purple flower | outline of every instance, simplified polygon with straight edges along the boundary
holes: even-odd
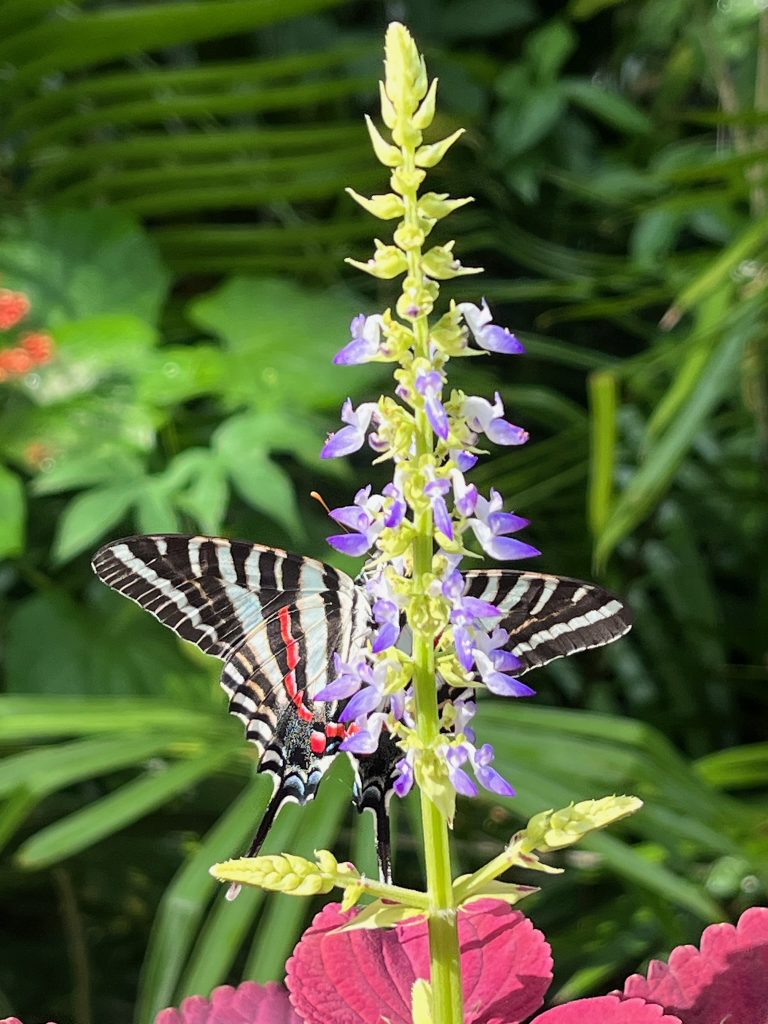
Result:
[[[454,642],[459,663],[467,671],[471,671],[475,662],[475,636],[478,625],[484,620],[501,618],[502,614],[493,604],[476,598],[464,596],[466,582],[458,570],[453,569],[443,582],[442,593],[451,601],[452,607],[450,619],[453,626]]]
[[[475,512],[479,495],[476,486],[472,484],[467,485],[461,470],[453,470],[451,474],[454,493],[454,504],[456,509],[463,517],[471,517]]]
[[[453,524],[444,497],[451,488],[451,482],[446,479],[433,478],[427,482],[424,488],[424,494],[429,499],[433,514],[435,525],[448,540],[453,540],[454,535]]]
[[[394,528],[400,525],[405,518],[407,507],[401,489],[393,482],[387,484],[383,489],[383,495],[392,499],[392,503],[384,521],[384,525],[389,528]]]
[[[520,341],[506,329],[492,323],[492,316],[484,298],[481,308],[471,303],[460,303],[457,308],[461,313],[469,329],[478,345],[485,350],[505,354],[521,354],[526,350]]]
[[[401,629],[400,624],[400,610],[396,603],[385,599],[379,599],[374,602],[373,609],[374,618],[379,627],[373,641],[372,648],[373,653],[377,654],[386,649],[395,645],[399,637]]]
[[[383,712],[377,712],[362,717],[354,723],[358,728],[354,733],[344,740],[339,749],[343,751],[358,754],[372,754],[377,751],[382,729],[388,716]]]
[[[355,410],[352,405],[351,400],[347,399],[342,406],[341,420],[348,425],[329,436],[321,452],[321,458],[337,458],[353,453],[361,448],[365,440],[365,435],[371,424],[371,420],[378,411],[376,403],[363,403]]]
[[[471,396],[465,399],[462,410],[470,428],[475,433],[485,433],[488,438],[498,444],[510,446],[523,444],[529,439],[529,433],[522,428],[514,425],[503,419],[504,407],[500,396],[497,391],[493,405],[486,399],[476,396]]]
[[[540,551],[529,544],[504,536],[521,529],[529,524],[528,520],[510,513],[501,512],[502,502],[501,494],[492,489],[490,501],[480,496],[478,498],[475,516],[469,519],[469,523],[478,541],[485,552],[497,560],[513,560],[540,555]]]
[[[478,648],[474,648],[473,653],[475,665],[482,681],[489,691],[500,696],[519,697],[535,695],[535,691],[520,680],[496,669],[492,659]]]
[[[462,795],[473,797],[478,795],[478,787],[461,766],[469,760],[471,744],[460,744],[459,745],[447,747],[445,751],[445,756],[448,767],[449,778],[456,791]]]
[[[399,797],[404,798],[410,791],[414,782],[414,765],[413,765],[415,754],[414,750],[409,750],[405,757],[396,765],[399,775],[395,780],[393,786],[395,792]]]
[[[441,400],[442,378],[439,372],[435,371],[418,374],[415,383],[416,388],[425,400],[425,407],[429,421],[437,435],[443,440],[447,439],[449,432],[449,424],[447,414]]]
[[[477,456],[469,452],[462,450],[452,450],[450,454],[458,469],[462,473],[467,472],[475,466],[478,460]]]
[[[383,318],[378,314],[367,317],[360,313],[351,322],[350,327],[352,339],[347,345],[338,352],[333,361],[338,365],[349,365],[365,363],[370,361],[378,354],[381,337]]]
[[[502,796],[511,797],[515,796],[515,789],[490,765],[494,758],[494,751],[490,744],[485,744],[476,750],[473,748],[471,755],[473,769],[476,777],[483,787]]]
[[[371,495],[371,485],[358,491],[355,497],[355,505],[345,506],[331,511],[330,516],[343,526],[348,528],[351,532],[329,536],[326,541],[338,551],[353,557],[357,557],[366,553],[373,545],[384,527],[384,523],[380,514],[384,498],[380,495]]]
[[[362,659],[354,664],[342,661],[338,654],[334,654],[334,668],[337,674],[330,683],[313,695],[313,700],[322,702],[344,700],[349,698],[359,691],[362,686],[371,679],[370,666]]]

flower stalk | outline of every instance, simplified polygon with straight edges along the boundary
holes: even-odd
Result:
[[[369,261],[346,261],[378,279],[404,278],[395,309],[352,319],[350,340],[334,358],[340,366],[374,361],[394,363],[395,395],[354,407],[349,398],[340,412],[343,426],[328,438],[321,454],[326,458],[344,457],[367,445],[393,468],[392,478],[379,495],[369,485],[358,490],[353,503],[329,512],[344,531],[327,538],[333,548],[352,557],[370,554],[359,585],[370,606],[370,630],[335,657],[336,677],[310,696],[313,702],[327,703],[343,738],[337,749],[361,760],[374,754],[389,762],[384,781],[399,797],[419,788],[426,878],[426,893],[387,884],[388,857],[379,857],[383,879],[375,884],[325,851],[318,851],[316,864],[288,854],[227,862],[212,869],[219,878],[302,896],[344,889],[343,909],[350,909],[364,896],[374,898],[344,929],[395,927],[418,918],[428,920],[430,983],[419,988],[412,1012],[421,1021],[460,1024],[464,1021],[458,926],[458,907],[490,897],[512,905],[536,889],[499,881],[498,876],[515,865],[551,872],[535,855],[575,842],[581,834],[633,811],[639,802],[619,797],[538,815],[501,856],[471,876],[453,881],[449,840],[457,795],[476,796],[481,786],[499,796],[514,796],[514,788],[492,767],[494,752],[490,744],[477,745],[471,723],[475,710],[474,691],[483,686],[497,695],[518,698],[535,693],[514,674],[530,667],[520,655],[531,648],[521,644],[516,655],[505,601],[515,584],[500,588],[497,575],[459,572],[461,558],[476,555],[466,546],[471,534],[483,552],[502,562],[536,556],[539,550],[511,536],[528,526],[528,520],[504,509],[502,496],[493,489],[486,496],[464,478],[482,453],[480,435],[501,446],[524,445],[528,432],[507,420],[500,394],[490,400],[446,388],[448,359],[492,353],[518,356],[524,347],[508,330],[493,323],[488,304],[450,301],[443,315],[432,317],[441,282],[480,271],[462,266],[449,243],[425,247],[435,223],[469,201],[420,190],[428,169],[440,161],[462,131],[426,145],[422,139],[435,114],[436,82],[429,83],[424,62],[407,30],[396,22],[387,28],[384,81],[381,85],[381,115],[391,142],[366,118],[374,154],[389,171],[390,193],[368,197],[347,191],[367,212],[382,220],[398,220],[390,245],[376,238]],[[382,736],[388,733],[394,754],[381,755]]]

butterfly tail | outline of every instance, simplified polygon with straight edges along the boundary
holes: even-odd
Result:
[[[251,843],[243,857],[257,857],[271,828],[283,805],[297,798],[287,791],[284,785],[279,781],[274,785],[274,790]],[[237,882],[233,882],[226,891],[226,897],[229,901],[236,899],[242,888]]]
[[[370,810],[374,817],[378,865],[381,880],[388,883],[392,881],[391,854],[391,833],[389,811],[394,782],[398,775],[397,766],[404,755],[393,738],[387,732],[382,732],[378,749],[374,754],[352,758],[355,771],[354,800],[359,813]]]

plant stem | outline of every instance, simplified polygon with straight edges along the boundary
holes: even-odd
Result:
[[[429,904],[429,932],[433,1019],[440,1024],[463,1024],[463,1004],[457,914],[453,899],[452,876],[447,822],[440,810],[424,791],[420,790],[421,811]],[[426,749],[433,745],[440,731],[433,635],[412,624],[413,636],[414,685],[417,735]],[[416,517],[413,547],[413,577],[415,594],[425,594],[427,589],[426,576],[431,573],[434,547],[432,512],[428,508]],[[426,414],[423,410],[416,414],[416,458],[433,452],[433,431]],[[418,356],[429,358],[429,330],[427,317],[424,313],[414,321],[415,350]],[[403,196],[406,224],[418,230],[417,192],[415,188],[411,194]],[[408,251],[408,277],[424,283],[420,247]],[[404,149],[406,164],[413,170],[413,154]]]

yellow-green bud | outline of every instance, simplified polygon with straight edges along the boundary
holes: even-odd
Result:
[[[471,197],[460,198],[452,200],[448,198],[448,194],[440,194],[433,192],[428,192],[420,196],[418,202],[418,210],[421,215],[432,220],[438,220],[446,216],[455,210],[475,200]]]
[[[415,111],[427,88],[425,67],[414,41],[406,28],[401,23],[393,22],[388,27],[385,40],[385,85],[386,93],[399,115],[409,116]]]
[[[430,126],[434,117],[436,102],[437,79],[433,79],[426,96],[412,117],[412,123],[415,128],[422,130]]]
[[[424,271],[429,277],[441,280],[482,272],[482,268],[464,268],[452,252],[455,242],[451,241],[445,245],[432,247],[422,258],[422,266]]]
[[[384,245],[380,240],[375,239],[376,249],[373,257],[365,263],[348,258],[344,261],[375,277],[383,279],[391,279],[404,272],[407,267],[407,261],[404,253],[394,245]]]
[[[330,892],[334,885],[334,878],[328,876],[316,864],[295,855],[285,854],[250,858],[241,858],[214,865],[209,871],[220,880],[249,885],[293,895],[304,896]]]
[[[643,802],[632,796],[611,796],[596,800],[584,801],[557,811],[544,811],[532,817],[522,835],[523,849],[545,852],[561,849],[574,844],[591,831],[603,828],[639,810]]]
[[[398,148],[386,142],[376,127],[369,115],[365,115],[365,119],[374,152],[379,161],[386,166],[391,167],[397,167],[401,164],[403,159],[402,154]]]
[[[362,207],[368,212],[379,219],[386,220],[402,217],[404,212],[404,205],[400,197],[392,193],[380,195],[375,195],[369,198],[358,193],[353,189],[348,187],[344,190]]]
[[[397,117],[395,109],[391,101],[386,93],[385,87],[383,82],[379,80],[379,88],[381,108],[382,119],[388,128],[393,129],[397,122]]]
[[[450,148],[464,133],[465,129],[461,128],[449,136],[435,143],[423,146],[418,149],[415,154],[415,162],[417,167],[424,168],[430,168],[439,163]]]
[[[417,190],[423,181],[426,175],[425,171],[419,168],[415,168],[409,171],[399,166],[390,177],[390,186],[393,191],[403,196]]]

